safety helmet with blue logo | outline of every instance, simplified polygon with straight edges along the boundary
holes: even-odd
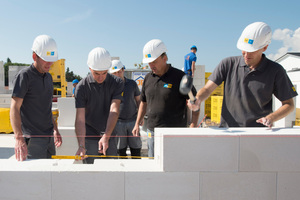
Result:
[[[54,62],[58,60],[57,46],[55,40],[51,37],[47,35],[40,35],[36,37],[31,48],[33,52],[45,61],[48,62]]]
[[[123,67],[124,69],[124,66],[120,60],[114,60],[113,59],[112,64],[109,70],[109,73],[114,73],[122,69]]]
[[[249,52],[253,52],[263,48],[271,43],[271,39],[272,33],[270,26],[263,22],[254,22],[246,27],[243,31],[237,43],[237,48],[243,51]]]
[[[165,45],[161,40],[157,39],[153,39],[146,43],[143,49],[143,63],[149,63],[154,61],[155,60],[164,53],[167,52],[167,49]]]

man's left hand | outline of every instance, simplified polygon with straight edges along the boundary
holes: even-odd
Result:
[[[58,130],[54,130],[53,134],[54,136],[54,142],[56,147],[60,147],[62,143],[62,138]]]

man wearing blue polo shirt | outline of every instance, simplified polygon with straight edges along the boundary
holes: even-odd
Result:
[[[184,58],[185,59],[184,66],[184,72],[188,75],[193,77],[194,75],[195,69],[195,65],[197,58],[196,56],[197,48],[194,44],[191,48],[191,52],[187,54]]]

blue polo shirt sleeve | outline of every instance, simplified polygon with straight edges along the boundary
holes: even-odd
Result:
[[[193,63],[193,61],[196,62],[197,61],[197,57],[194,55],[191,60]]]

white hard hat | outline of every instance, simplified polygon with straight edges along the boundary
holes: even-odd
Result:
[[[167,49],[165,45],[161,40],[157,39],[154,39],[145,44],[143,51],[143,63],[148,63],[152,62],[158,58],[160,56],[167,51]]]
[[[87,64],[92,70],[99,71],[103,71],[108,70],[111,66],[111,57],[108,51],[103,48],[99,47],[97,47],[90,51],[90,52],[88,56]]]
[[[253,52],[263,48],[267,45],[271,43],[271,39],[272,33],[270,26],[263,22],[256,22],[247,26],[242,33],[237,43],[237,48],[243,51],[249,52]]]
[[[109,69],[109,73],[113,73],[118,71],[122,69],[123,67],[124,69],[124,66],[120,60],[113,60],[110,68]]]
[[[54,62],[58,60],[57,47],[55,40],[51,37],[47,35],[40,35],[35,38],[35,39],[32,46],[32,51],[33,51],[41,58],[45,61],[48,62]]]

